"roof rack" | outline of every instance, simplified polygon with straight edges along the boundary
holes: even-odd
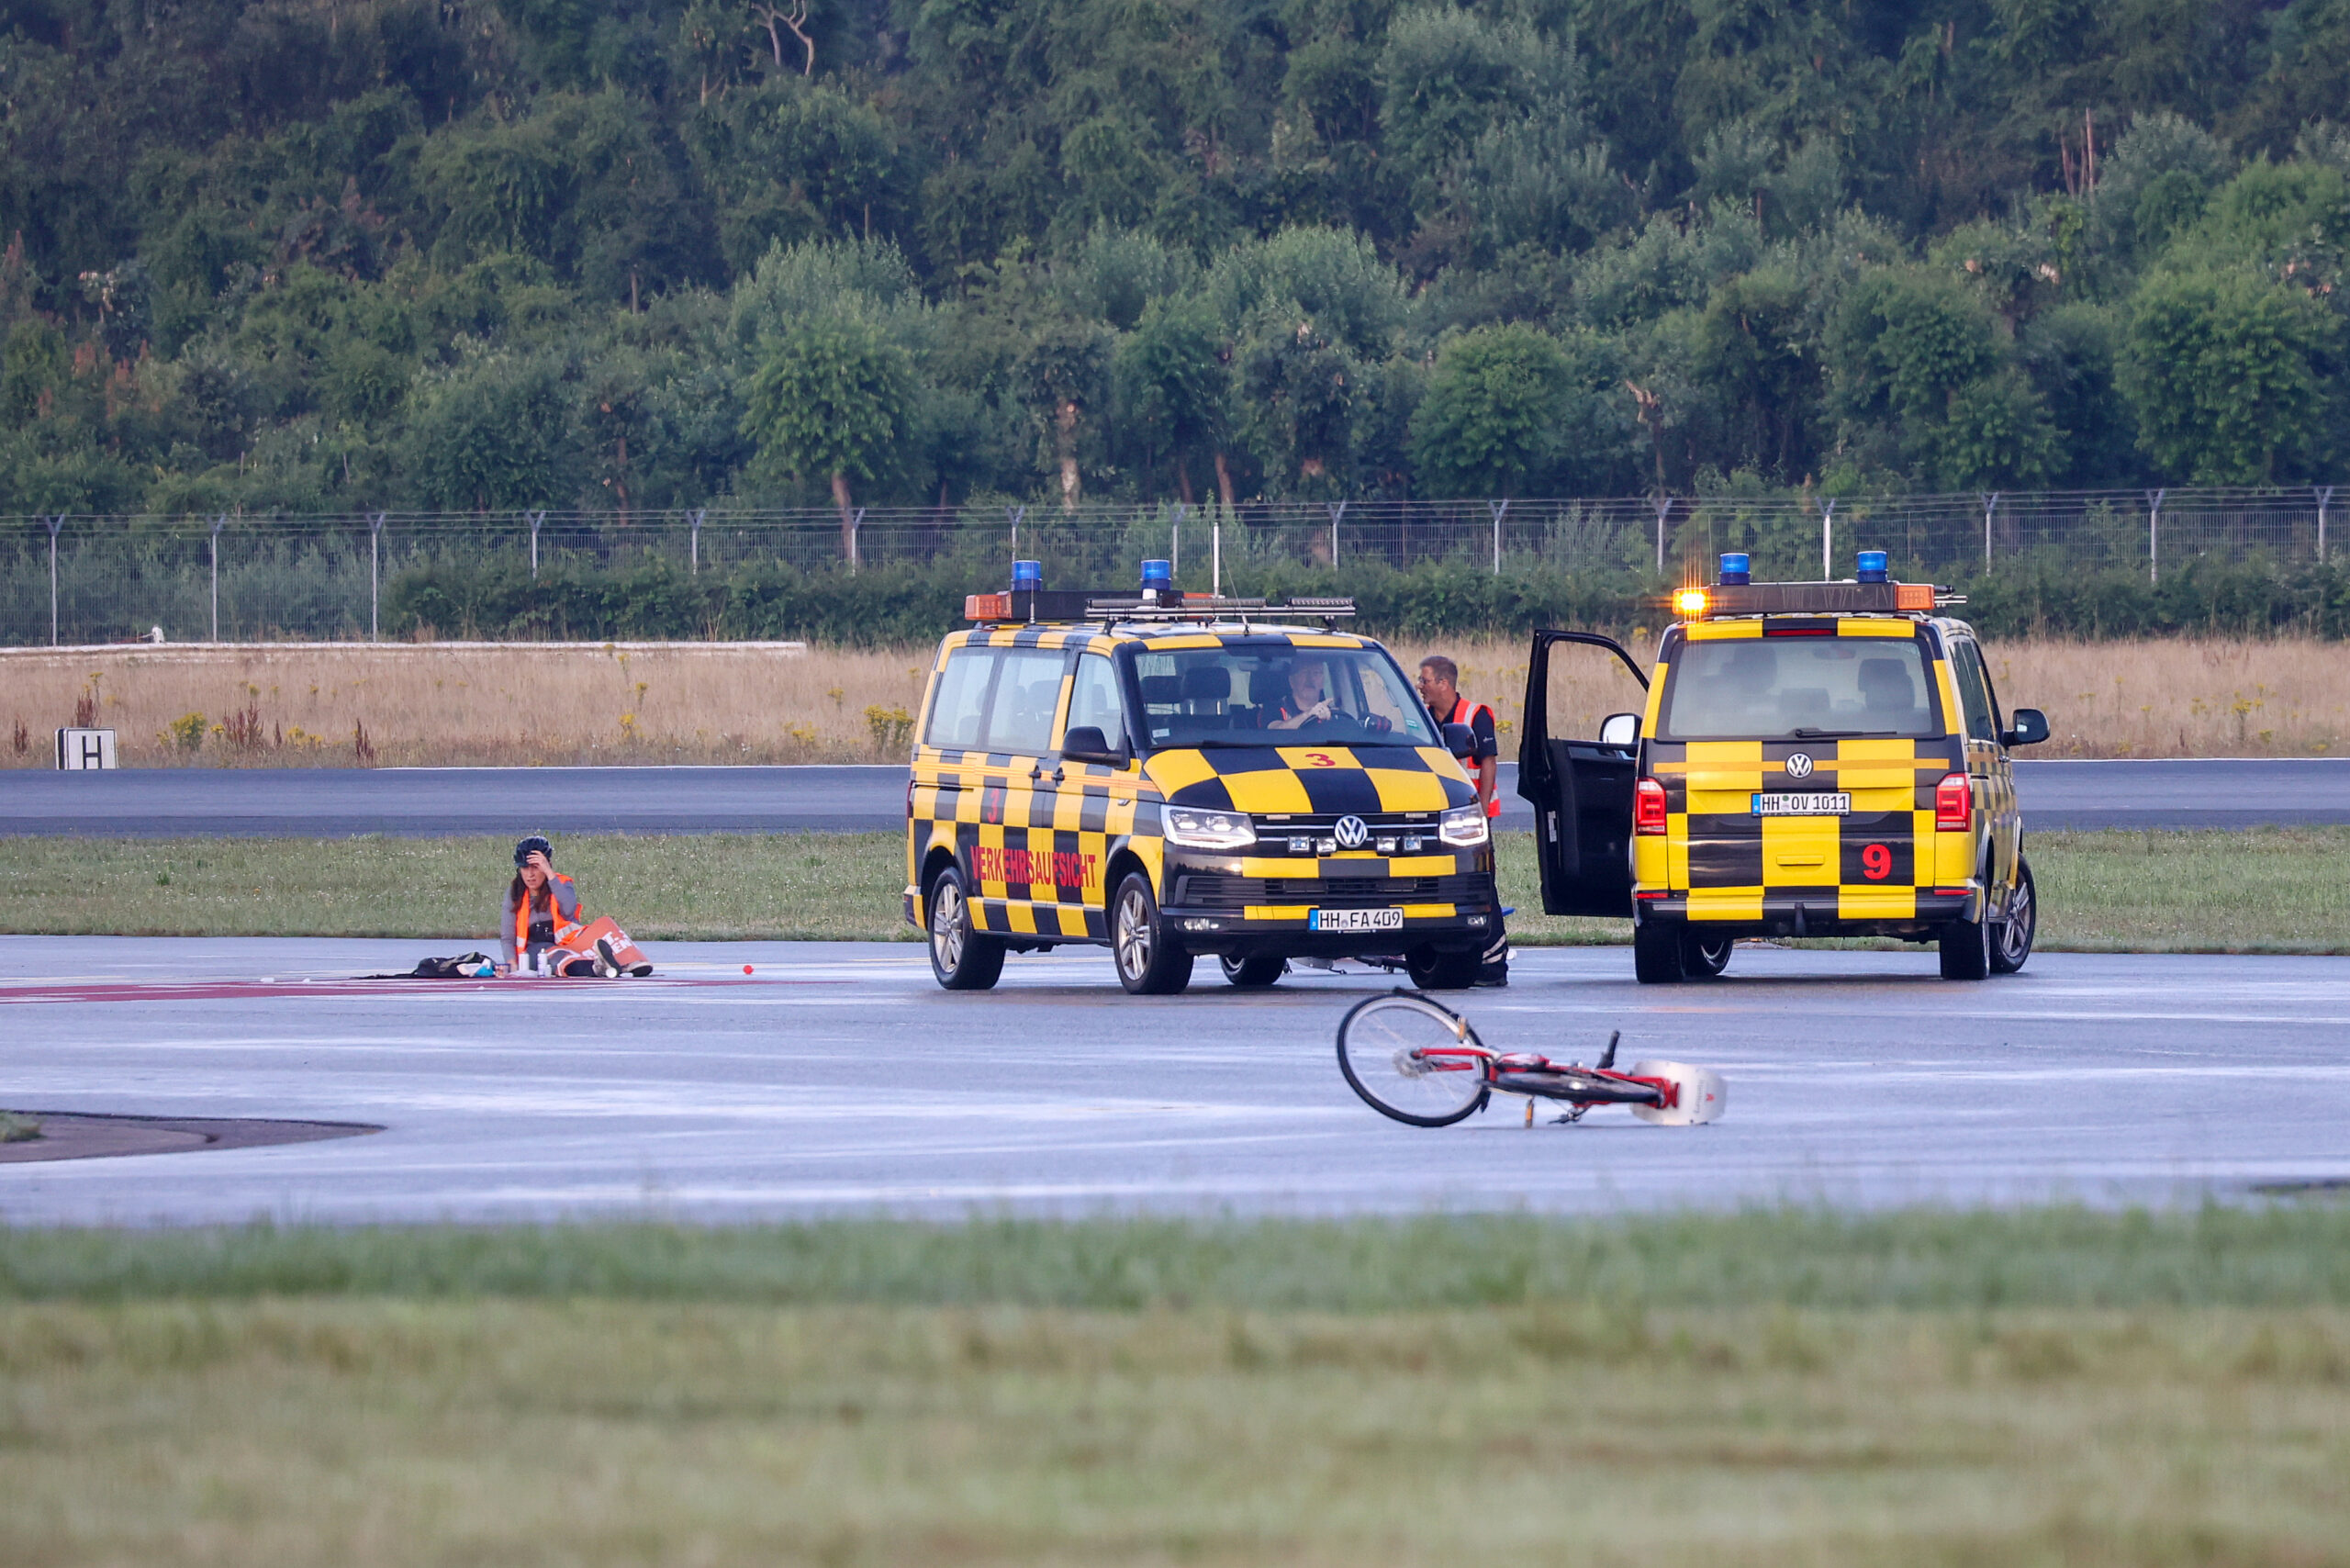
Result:
[[[968,595],[965,603],[965,619],[979,622],[1177,622],[1236,619],[1246,624],[1250,620],[1289,615],[1321,619],[1327,627],[1358,612],[1354,599],[1341,597],[1293,597],[1285,602],[1168,589],[1151,597],[1086,590],[1039,589]]]

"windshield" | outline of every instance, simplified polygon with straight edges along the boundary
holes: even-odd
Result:
[[[1382,650],[1361,648],[1300,648],[1282,643],[1168,651],[1139,651],[1135,656],[1149,745],[1154,749],[1174,746],[1331,745],[1351,746],[1431,746],[1438,744],[1423,709],[1394,663]]]
[[[1672,657],[1656,736],[1662,740],[1792,739],[1870,735],[1927,737],[1942,734],[1922,645],[1916,640],[1805,635],[1684,643]]]

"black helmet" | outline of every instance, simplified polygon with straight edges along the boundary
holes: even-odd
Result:
[[[522,839],[516,845],[513,857],[515,865],[520,868],[526,864],[531,854],[534,852],[545,855],[551,865],[553,857],[551,843],[545,836],[534,834]]]

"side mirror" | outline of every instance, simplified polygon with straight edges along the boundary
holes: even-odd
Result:
[[[1640,737],[1641,715],[1625,712],[1607,716],[1602,722],[1599,731],[1599,744],[1613,747],[1629,748],[1637,745]]]
[[[1121,767],[1125,766],[1132,759],[1123,748],[1113,749],[1101,729],[1095,726],[1078,726],[1067,731],[1060,751],[1063,760]]]
[[[2050,728],[2044,713],[2036,709],[2020,708],[2012,711],[2009,716],[2012,727],[2001,734],[2001,745],[2010,747],[2038,744],[2049,739]]]
[[[1469,759],[1475,750],[1475,735],[1469,725],[1456,723],[1447,723],[1439,726],[1447,750],[1457,758]]]

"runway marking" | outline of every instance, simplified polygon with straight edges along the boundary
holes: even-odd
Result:
[[[427,980],[397,978],[388,980],[135,980],[81,982],[66,985],[0,982],[0,1003],[104,1003],[131,1002],[406,996],[429,998],[460,994],[519,995],[540,980]],[[711,987],[826,986],[853,984],[847,980],[675,978],[653,977],[627,981],[626,991],[603,987],[590,988],[586,981],[562,984],[558,991],[540,994],[621,995],[639,991]]]

